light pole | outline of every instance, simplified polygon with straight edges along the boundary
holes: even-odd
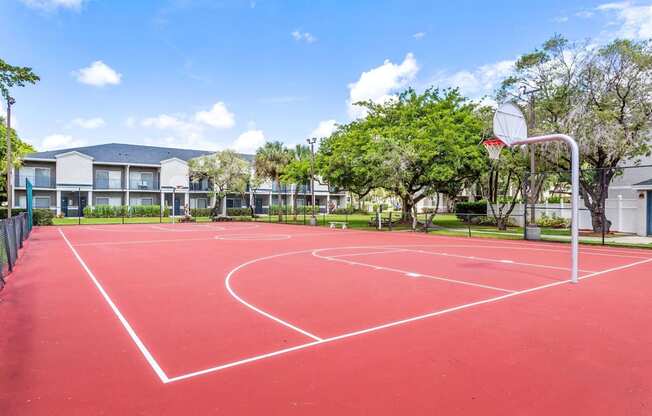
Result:
[[[11,107],[15,102],[14,98],[8,96],[7,103],[6,135],[7,177],[6,181],[7,203],[7,216],[9,219],[12,215],[12,206],[13,202],[12,193],[12,170],[13,166],[12,161],[11,133]]]
[[[311,149],[311,187],[312,207],[311,214],[310,225],[316,225],[315,208],[315,203],[314,180],[314,144],[316,143],[317,139],[315,137],[307,139],[307,141],[310,145]]]
[[[531,239],[536,240],[540,239],[540,232],[536,222],[536,187],[535,183],[536,157],[536,149],[534,145],[530,149],[530,163],[529,194],[523,197],[529,199],[529,205],[531,206],[530,219],[530,223],[528,227],[526,227],[526,239]],[[534,131],[535,125],[535,93],[541,90],[539,89],[534,89],[528,90],[526,86],[521,86],[520,89],[521,94],[525,96],[529,96],[528,103],[529,110],[528,125],[528,129],[530,132]]]

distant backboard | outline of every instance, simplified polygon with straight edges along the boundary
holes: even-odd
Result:
[[[505,145],[510,146],[516,142],[527,138],[527,124],[522,112],[514,103],[507,103],[501,105],[494,114],[493,125],[493,131],[495,136],[505,143]]]

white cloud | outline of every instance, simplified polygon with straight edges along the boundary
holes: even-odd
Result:
[[[132,116],[130,116],[125,119],[124,124],[127,127],[132,128],[136,126],[136,122],[137,122],[136,118]]]
[[[101,127],[106,124],[103,118],[99,117],[90,118],[86,119],[82,118],[77,118],[73,119],[71,123],[72,125],[86,129],[93,129]]]
[[[510,75],[514,67],[515,60],[505,60],[490,64],[483,65],[473,70],[463,70],[449,75],[445,74],[441,74],[434,80],[433,84],[443,87],[457,87],[465,95],[473,99],[479,100],[488,95],[492,95],[503,79]]]
[[[250,130],[241,134],[229,147],[237,152],[242,153],[251,154],[255,153],[257,149],[265,144],[265,138],[262,130]]]
[[[63,9],[80,10],[85,0],[21,0],[23,4],[31,8],[43,10],[48,11],[52,11],[60,8]]]
[[[597,7],[597,10],[607,13],[614,13],[619,28],[614,35],[621,38],[638,39],[647,39],[652,38],[652,4],[642,5],[636,5],[630,2],[622,2],[618,3],[606,3]]]
[[[576,13],[575,12],[575,16],[586,19],[591,18],[594,14],[594,12],[586,10],[582,11],[580,11]]]
[[[210,110],[197,112],[195,115],[195,120],[216,128],[229,128],[234,126],[235,124],[234,114],[229,111],[223,102],[216,102]]]
[[[42,140],[41,144],[38,148],[38,150],[43,151],[60,149],[64,148],[77,147],[83,146],[87,143],[84,140],[76,139],[69,135],[57,134],[54,134],[47,136]]]
[[[412,53],[408,53],[402,63],[395,64],[386,59],[383,64],[368,71],[362,73],[357,81],[348,85],[349,90],[348,109],[349,116],[353,118],[362,117],[365,115],[365,110],[359,107],[354,105],[355,102],[369,100],[378,103],[382,103],[390,100],[397,91],[407,86],[410,81],[414,80],[419,69],[415,58]]]
[[[551,19],[556,23],[563,23],[568,22],[569,18],[568,16],[558,16]]]
[[[315,129],[310,133],[309,137],[313,137],[320,138],[328,137],[336,130],[337,126],[337,121],[330,119],[332,120],[325,120],[320,122],[316,129]]]
[[[423,39],[426,35],[426,33],[424,32],[418,32],[414,34],[413,33],[412,37],[417,40],[419,40]]]
[[[94,62],[89,66],[73,72],[79,82],[84,84],[101,87],[108,85],[118,85],[121,81],[122,75],[101,61],[99,60]]]
[[[317,38],[312,35],[311,33],[307,32],[302,32],[298,30],[294,30],[296,31],[291,32],[291,36],[292,36],[294,40],[299,42],[303,41],[307,43],[313,43],[317,41]]]

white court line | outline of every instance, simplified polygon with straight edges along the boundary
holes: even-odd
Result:
[[[313,342],[308,343],[251,357],[221,365],[169,378],[166,383],[174,382],[210,373],[276,356],[322,344],[369,333],[404,324],[474,307],[480,305],[492,303],[521,295],[557,286],[571,282],[571,280],[565,280],[515,292],[479,301],[465,304],[429,313],[365,329],[347,333]],[[642,264],[652,262],[652,257],[641,261],[621,266],[608,269],[581,277],[581,280],[636,266]]]
[[[438,252],[434,252],[423,250],[406,250],[413,252],[440,256],[460,258],[465,259],[476,260],[509,264],[528,266],[539,268],[555,269],[556,270],[569,271],[572,269],[566,267],[546,265],[532,263],[520,262],[512,260],[489,258],[474,256],[467,256],[456,254]],[[591,270],[586,270],[580,269],[579,271],[590,273],[596,272]]]
[[[373,268],[377,270],[382,270],[399,273],[413,277],[417,275],[428,278],[458,284],[483,288],[498,291],[512,293],[516,292],[515,290],[500,288],[498,287],[465,281],[436,276],[393,268],[381,266],[338,258],[327,256],[322,256],[317,253],[325,249],[320,249],[312,252],[312,255],[318,258],[333,261],[340,262],[352,265],[358,265]]]
[[[228,273],[225,279],[225,285],[228,291],[238,302],[260,314],[272,320],[311,338],[318,341],[323,339],[286,321],[283,320],[249,303],[236,294],[234,290],[231,288],[230,283],[231,277],[239,270],[251,264],[261,261],[292,254],[304,253],[307,251],[303,251],[279,254],[254,259],[239,265]]]
[[[143,343],[127,320],[123,315],[94,275],[60,228],[58,230],[69,248],[92,281],[115,315],[123,326],[146,360],[163,383],[168,383],[170,380],[153,357],[151,353]]]
[[[343,254],[329,256],[329,258],[335,258],[346,257],[357,256],[367,255],[384,254],[389,253],[408,252],[413,250],[405,249],[397,249],[395,250],[378,251],[372,252],[357,253]]]
[[[169,239],[147,240],[140,240],[118,241],[96,242],[76,243],[73,245],[77,247],[82,246],[92,246],[115,245],[122,245],[145,244],[168,243],[176,243],[188,241],[215,241],[215,237],[209,237],[205,238],[199,238],[177,239]]]

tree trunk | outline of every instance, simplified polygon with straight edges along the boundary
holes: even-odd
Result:
[[[283,220],[283,216],[282,209],[283,205],[281,199],[282,195],[279,176],[278,178],[278,175],[275,179],[278,189],[278,221],[280,224]]]
[[[403,206],[402,217],[402,222],[409,224],[413,223],[413,216],[412,212],[414,204],[409,196],[406,196],[402,198],[401,197]]]

